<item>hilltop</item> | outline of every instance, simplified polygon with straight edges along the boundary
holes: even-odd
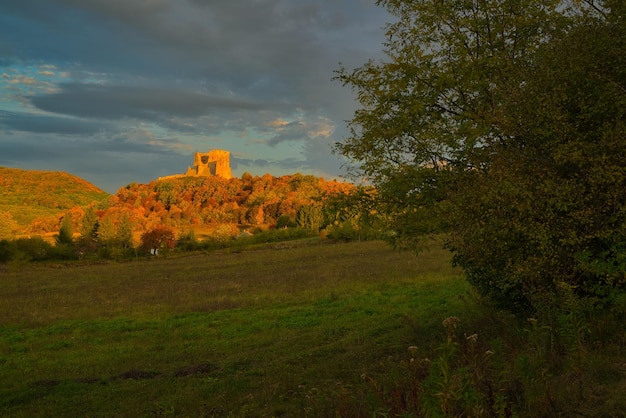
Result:
[[[99,202],[108,199],[110,195],[92,184],[76,176],[63,172],[42,171],[0,167],[0,215],[8,213],[20,229],[30,224],[38,218],[52,217],[77,206],[85,206],[95,202]]]
[[[9,237],[12,233],[49,235],[58,232],[61,216],[70,213],[76,232],[88,206],[94,206],[100,222],[106,221],[116,226],[125,219],[130,222],[135,233],[146,231],[158,225],[166,225],[177,230],[199,230],[225,224],[242,227],[277,227],[295,224],[298,211],[303,207],[318,206],[330,196],[347,193],[355,187],[351,184],[297,173],[292,175],[277,177],[271,175],[255,176],[246,173],[240,178],[225,178],[218,176],[174,176],[144,184],[131,183],[111,195],[88,182],[69,173],[0,168],[0,228],[4,224],[5,235]]]
[[[295,174],[277,177],[268,174],[258,177],[246,173],[240,178],[225,178],[218,176],[188,177],[171,178],[153,181],[148,184],[131,184],[122,188],[108,200],[108,206],[97,212],[100,219],[110,217],[113,223],[118,223],[121,216],[128,216],[136,230],[146,231],[157,225],[165,225],[178,229],[195,229],[202,226],[224,224],[255,227],[260,226],[285,226],[296,221],[297,212],[303,207],[320,206],[328,197],[350,192],[355,186],[349,183],[330,181],[310,175]]]

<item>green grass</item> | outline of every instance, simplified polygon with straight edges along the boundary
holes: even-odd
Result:
[[[182,254],[123,262],[0,265],[0,416],[23,417],[75,416],[286,417],[514,416],[519,417],[570,416],[622,417],[626,406],[626,297],[610,312],[589,311],[583,308],[559,310],[530,322],[494,308],[475,297],[459,271],[450,267],[449,255],[435,246],[418,256],[393,250],[381,242],[331,244],[307,239],[217,252]],[[448,317],[458,317],[457,328],[445,330],[441,323]]]
[[[459,272],[449,267],[447,254],[434,249],[419,256],[394,251],[378,241],[348,244],[319,245],[227,253],[212,253],[175,258],[81,266],[61,264],[6,267],[0,277],[0,415],[15,416],[336,416],[345,407],[374,411],[380,403],[367,389],[361,376],[384,372],[388,358],[404,354],[409,345],[435,346],[441,334],[441,320],[450,315],[459,315],[465,305],[458,296],[469,291]]]

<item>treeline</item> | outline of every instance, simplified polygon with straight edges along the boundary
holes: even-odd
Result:
[[[120,260],[153,255],[161,255],[166,256],[174,252],[197,251],[209,251],[219,249],[241,249],[258,244],[301,239],[320,235],[314,231],[300,227],[296,227],[259,231],[255,234],[233,234],[233,230],[229,224],[217,229],[208,239],[199,240],[193,230],[183,231],[177,234],[172,228],[165,226],[158,226],[143,233],[136,244],[129,234],[127,239],[123,239],[124,232],[110,238],[99,235],[97,222],[89,233],[74,235],[68,224],[64,223],[55,239],[54,243],[44,240],[41,236],[25,237],[11,240],[7,239],[0,239],[0,264],[49,261],[92,260],[102,259]]]
[[[136,232],[144,232],[158,225],[166,225],[177,229],[200,225],[209,225],[229,223],[246,226],[271,226],[281,227],[296,221],[298,210],[304,206],[321,206],[329,197],[352,192],[356,186],[345,182],[329,181],[314,176],[297,174],[279,177],[274,177],[268,174],[260,177],[245,173],[241,178],[226,179],[219,177],[184,177],[142,184],[132,183],[122,188],[114,195],[95,205],[99,221],[118,225],[126,216]],[[68,214],[72,217],[75,230],[79,228],[80,221],[84,215],[85,208],[77,206],[56,217],[37,218],[30,226],[28,234],[43,234],[58,231],[63,217]]]
[[[118,258],[180,250],[203,249],[315,236],[341,240],[366,239],[379,235],[372,211],[363,205],[363,197],[370,193],[367,189],[350,184],[301,174],[277,177],[267,174],[261,177],[245,173],[241,178],[226,179],[219,177],[184,177],[152,182],[148,184],[129,184],[105,201],[86,207],[76,207],[55,218],[34,222],[31,228],[34,237],[3,241],[0,247],[0,262],[13,260],[70,259],[89,257]],[[37,233],[55,232],[55,245],[40,238]]]
[[[304,206],[319,205],[331,196],[350,191],[355,187],[348,183],[329,181],[314,176],[297,174],[288,176],[274,177],[268,174],[261,177],[245,173],[241,178],[226,179],[219,177],[185,177],[155,182],[145,185],[132,184],[119,190],[108,202],[109,207],[104,209],[106,213],[112,215],[120,211],[131,214],[133,220],[140,229],[147,230],[156,224],[162,224],[174,227],[228,223],[241,225],[256,226],[264,225],[283,226],[287,223],[295,221],[299,209]]]

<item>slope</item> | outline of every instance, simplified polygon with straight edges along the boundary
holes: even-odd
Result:
[[[94,185],[76,176],[63,172],[57,172],[30,170],[0,167],[0,214],[8,212],[19,227],[27,226],[36,218],[53,216],[77,206],[83,206],[106,199],[110,195]]]

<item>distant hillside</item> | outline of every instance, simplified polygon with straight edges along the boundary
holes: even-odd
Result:
[[[110,195],[85,180],[63,172],[51,172],[5,168],[0,167],[0,237],[24,234],[48,234],[58,231],[60,216],[70,213],[75,232],[79,228],[85,207],[94,202],[98,218],[104,228],[115,229],[126,219],[136,233],[148,230],[161,224],[183,230],[205,226],[225,224],[247,226],[279,227],[297,223],[297,214],[301,208],[306,207],[309,214],[318,213],[325,201],[333,196],[349,193],[355,186],[345,182],[329,181],[309,175],[297,174],[277,177],[267,174],[261,177],[245,174],[240,178],[226,179],[218,176],[184,177],[153,181],[148,184],[132,183],[122,188],[114,195]]]
[[[100,219],[109,218],[114,223],[118,223],[124,214],[129,217],[135,228],[144,231],[161,224],[184,229],[194,225],[235,224],[243,226],[277,226],[295,222],[298,210],[304,206],[320,206],[326,199],[339,194],[344,194],[354,189],[354,185],[296,173],[298,174],[275,177],[268,174],[261,177],[245,174],[240,178],[225,179],[218,176],[169,178],[145,184],[131,184],[121,189],[109,199],[107,207],[98,212]]]
[[[77,206],[84,206],[94,202],[99,202],[107,199],[110,195],[83,179],[67,173],[17,169],[0,167],[0,214],[8,212],[16,223],[21,227],[28,225],[37,218],[50,217]]]

